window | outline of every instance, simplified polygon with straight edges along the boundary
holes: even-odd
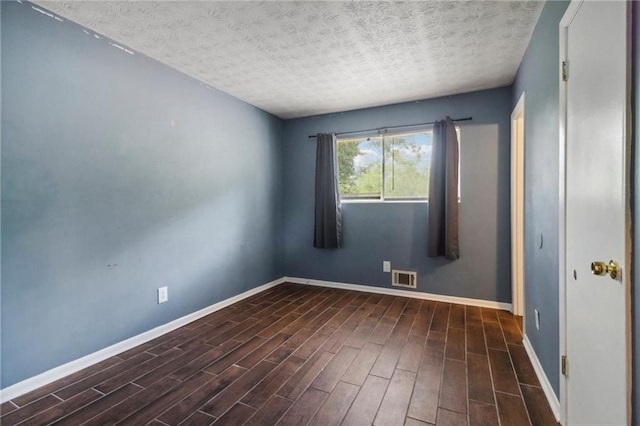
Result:
[[[431,159],[432,130],[427,131],[361,138],[338,139],[337,144],[339,188],[342,200],[397,201],[404,200],[427,200],[428,196],[430,163]],[[455,128],[460,141],[459,127]]]

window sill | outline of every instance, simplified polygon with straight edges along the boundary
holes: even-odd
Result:
[[[341,200],[341,204],[420,204],[424,203],[425,205],[429,201],[425,199],[417,200],[353,200],[349,199],[347,200]]]

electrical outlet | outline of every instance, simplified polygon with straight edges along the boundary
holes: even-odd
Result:
[[[383,272],[391,272],[391,266],[390,261],[383,261]]]
[[[536,309],[534,309],[534,312],[535,326],[538,331],[540,328],[540,314],[538,310]]]
[[[157,292],[158,298],[158,304],[164,303],[168,301],[168,287],[166,286],[164,287],[158,288]]]

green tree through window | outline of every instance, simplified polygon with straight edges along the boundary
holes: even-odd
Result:
[[[348,200],[397,200],[428,199],[429,173],[431,157],[432,131],[423,132],[362,138],[339,139],[337,144],[339,184],[341,198]]]

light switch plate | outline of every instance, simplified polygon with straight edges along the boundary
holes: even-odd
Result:
[[[383,272],[391,272],[391,266],[390,261],[383,261]]]

